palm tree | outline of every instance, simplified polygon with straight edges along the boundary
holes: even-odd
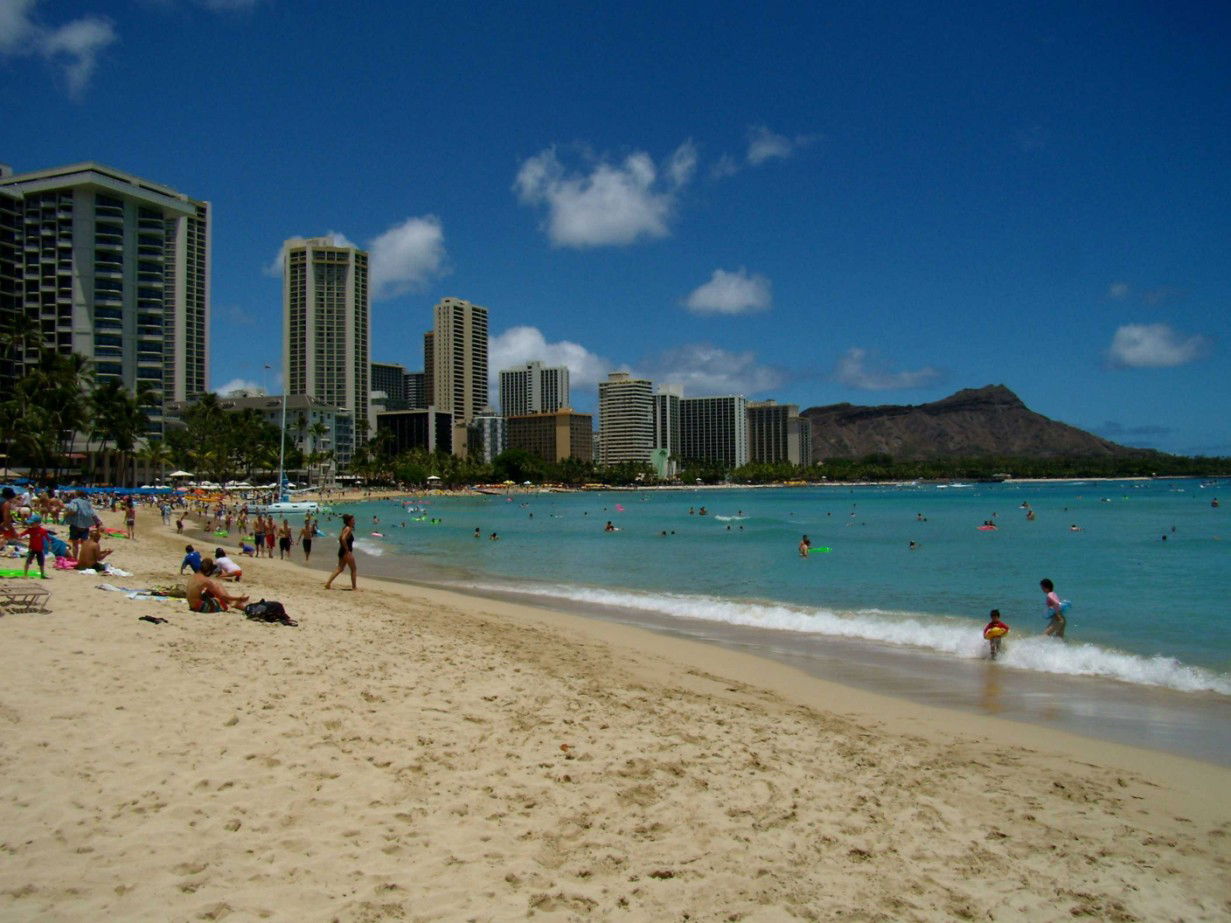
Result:
[[[147,438],[137,451],[137,456],[149,469],[155,473],[157,479],[161,480],[166,470],[173,462],[173,457],[171,448],[164,440]]]

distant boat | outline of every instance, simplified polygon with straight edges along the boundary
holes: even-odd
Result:
[[[319,503],[312,501],[286,501],[254,506],[252,510],[258,513],[278,515],[278,514],[319,513],[322,509]]]

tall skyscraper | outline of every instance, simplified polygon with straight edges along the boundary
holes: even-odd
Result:
[[[408,407],[412,409],[425,409],[430,405],[429,393],[426,384],[426,372],[407,372],[404,378],[404,391]]]
[[[283,375],[288,395],[305,394],[352,413],[356,439],[368,438],[375,428],[370,413],[370,305],[368,283],[368,253],[351,246],[338,245],[332,238],[292,238],[284,244],[283,334],[284,338]]]
[[[22,272],[20,238],[22,215],[20,196],[14,191],[0,187],[0,333],[7,335],[15,334],[23,326],[21,311]],[[0,343],[0,393],[11,394],[20,373],[21,356],[15,343]]]
[[[499,397],[502,416],[508,417],[550,412],[569,406],[569,371],[567,367],[544,367],[540,361],[534,360],[522,366],[501,371],[499,375]]]
[[[677,385],[661,385],[654,396],[654,449],[665,449],[669,457],[680,458],[680,402],[682,398],[682,388]]]
[[[760,402],[750,402],[747,406],[749,450],[750,460],[760,462],[773,462],[786,461],[797,465],[810,463],[810,421],[799,417],[797,405],[789,404],[780,405],[773,401]]]
[[[446,297],[435,306],[433,339],[433,404],[438,411],[450,413],[454,421],[454,451],[462,455],[467,444],[467,427],[488,403],[488,309],[457,298]]]
[[[683,398],[680,403],[681,425],[680,429],[681,445],[680,456],[683,461],[717,462],[729,469],[741,467],[749,461],[747,410],[745,398],[741,395]]]
[[[424,363],[423,400],[422,407],[426,408],[432,406],[435,400],[434,374],[435,352],[435,334],[433,329],[424,333]]]
[[[625,372],[609,373],[608,380],[598,384],[599,396],[600,458],[601,464],[612,464],[625,461],[648,462],[654,445],[653,406],[652,383],[645,379],[635,379]]]
[[[96,380],[116,379],[134,394],[146,387],[158,395],[160,404],[194,399],[208,389],[210,206],[178,192],[94,162],[19,174],[0,168],[0,227],[8,221],[21,249],[20,278],[12,281],[19,293],[0,294],[0,300],[18,298],[16,310],[21,322],[39,333],[42,345],[64,353],[75,352],[91,360]],[[162,413],[151,412],[151,431],[161,431]],[[0,278],[15,270],[5,268],[0,252]]]
[[[372,362],[370,373],[370,388],[372,392],[382,392],[386,397],[386,407],[391,410],[400,409],[409,409],[406,405],[406,368],[400,364]]]

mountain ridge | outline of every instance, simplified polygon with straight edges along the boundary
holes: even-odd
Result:
[[[878,453],[905,460],[990,456],[1056,458],[1103,457],[1135,457],[1158,454],[1155,450],[1127,447],[1031,411],[1005,384],[963,389],[933,402],[917,405],[856,405],[847,403],[810,407],[799,415],[808,420],[812,431],[811,459],[814,463],[829,458],[858,458]]]

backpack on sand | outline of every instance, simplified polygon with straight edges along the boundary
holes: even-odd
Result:
[[[244,612],[247,618],[257,621],[277,623],[293,627],[297,626],[297,622],[289,617],[281,602],[262,599],[258,602],[244,605]]]

